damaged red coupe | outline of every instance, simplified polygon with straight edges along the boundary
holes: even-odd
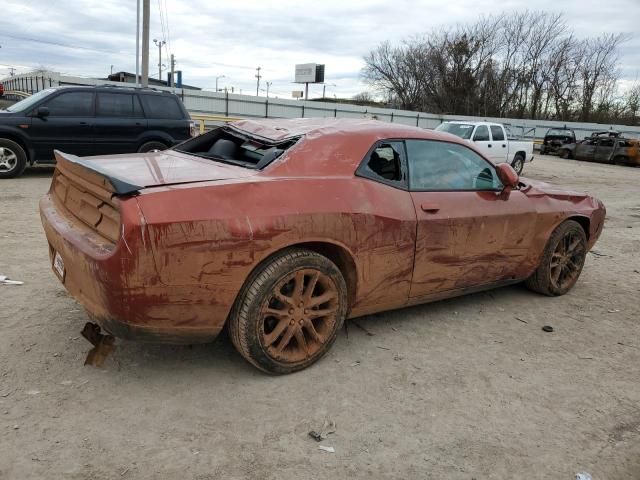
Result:
[[[523,281],[529,288],[547,295],[562,295],[574,286],[581,272],[586,254],[601,234],[605,215],[604,205],[596,198],[520,178],[508,164],[494,165],[470,145],[449,134],[369,120],[297,119],[293,120],[249,120],[228,124],[164,152],[103,157],[79,158],[57,152],[57,164],[50,190],[39,204],[54,273],[100,326],[115,337],[171,343],[209,342],[227,325],[233,344],[250,363],[267,372],[286,373],[302,369],[319,359],[330,347],[345,319]]]

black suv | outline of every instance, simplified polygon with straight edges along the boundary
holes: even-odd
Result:
[[[0,110],[0,178],[9,178],[19,176],[27,166],[37,163],[55,163],[53,149],[81,156],[144,152],[166,149],[195,135],[195,126],[181,101],[174,94],[154,90],[128,87],[98,86],[94,87],[60,87],[43,90],[11,106],[5,110]]]

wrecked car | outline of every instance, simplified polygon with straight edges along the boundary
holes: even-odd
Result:
[[[544,137],[543,142],[540,148],[540,154],[557,154],[559,149],[564,145],[569,144],[576,144],[576,138],[575,133],[573,130],[565,128],[564,129],[552,128],[547,131]]]
[[[575,144],[563,145],[559,150],[559,154],[561,158],[616,164],[640,165],[640,142],[635,139],[630,139],[621,137],[615,132],[598,132]]]
[[[110,334],[125,339],[172,343],[210,342],[227,326],[234,347],[254,366],[271,373],[288,373],[310,366],[327,352],[345,319],[451,297],[523,281],[530,289],[550,296],[563,295],[576,284],[588,252],[602,232],[605,206],[593,197],[522,178],[506,162],[495,166],[470,143],[450,134],[372,120],[338,119],[238,120],[162,152],[81,158],[56,151],[57,163],[49,192],[41,199],[40,209],[53,271],[71,295],[84,306],[90,318]]]

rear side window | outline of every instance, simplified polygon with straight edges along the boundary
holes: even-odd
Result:
[[[148,95],[141,95],[144,109],[147,118],[164,119],[174,119],[178,120],[184,119],[184,115],[176,97],[172,96]]]
[[[143,117],[139,101],[136,95],[130,94],[102,93],[98,93],[97,112],[97,116],[110,117]]]
[[[61,117],[80,117],[93,116],[93,112],[94,96],[93,92],[69,92],[60,94],[52,99],[44,105],[49,109],[50,116]]]
[[[489,132],[489,130],[486,125],[482,125],[478,126],[473,137],[474,142],[475,141],[490,141]]]
[[[503,129],[499,126],[490,126],[492,137],[494,141],[503,141],[504,139],[504,134]]]

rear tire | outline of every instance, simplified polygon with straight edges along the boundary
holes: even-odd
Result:
[[[572,220],[567,220],[558,226],[552,234],[546,246],[539,265],[535,272],[524,282],[529,289],[548,296],[560,296],[568,292],[576,283],[584,265],[587,251],[587,241],[585,232],[580,224]]]
[[[157,141],[151,141],[146,143],[145,143],[138,149],[138,153],[146,153],[156,151],[162,151],[168,149],[167,145],[161,142]]]
[[[7,139],[0,139],[0,179],[14,178],[22,175],[27,165],[27,157],[25,151],[19,144]]]
[[[244,358],[259,369],[272,374],[287,374],[306,368],[322,357],[331,347],[345,318],[348,305],[346,283],[338,267],[326,257],[312,251],[300,249],[288,249],[279,253],[258,268],[248,279],[240,292],[229,318],[229,335],[235,347]]]
[[[525,161],[525,157],[520,153],[517,153],[514,157],[513,161],[512,161],[511,165],[518,175],[522,173],[524,166]]]

